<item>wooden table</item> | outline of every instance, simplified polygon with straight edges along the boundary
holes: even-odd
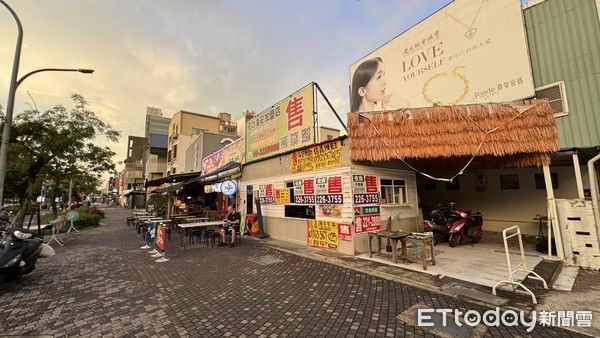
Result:
[[[381,252],[381,238],[390,239],[392,244],[392,259],[394,263],[397,263],[398,258],[397,255],[397,244],[399,240],[402,246],[402,250],[401,259],[407,259],[408,257],[407,249],[406,244],[406,238],[412,233],[401,231],[394,231],[380,230],[382,231],[370,232],[368,233],[369,241],[369,257],[372,257],[372,239],[377,237],[378,241],[378,249],[377,253]]]

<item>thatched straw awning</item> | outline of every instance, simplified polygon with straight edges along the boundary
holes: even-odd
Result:
[[[348,119],[351,159],[358,161],[383,161],[397,158],[420,160],[425,163],[435,159],[443,159],[463,163],[475,155],[477,163],[487,162],[487,167],[517,167],[540,166],[551,163],[549,154],[560,149],[555,118],[547,100],[534,100],[508,104],[497,103],[431,107],[372,113],[350,113]]]

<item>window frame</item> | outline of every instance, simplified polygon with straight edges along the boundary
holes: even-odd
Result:
[[[406,179],[395,178],[379,177],[379,183],[381,194],[380,205],[408,205],[408,193],[407,188]],[[393,202],[389,202],[386,197],[387,197],[384,192],[384,187],[392,189],[392,196]],[[401,189],[398,194],[398,197],[403,199],[403,202],[396,201],[396,197],[395,188],[399,188]],[[391,181],[391,185],[383,184],[383,181]],[[399,181],[403,183],[398,184],[394,181]],[[385,199],[385,203],[383,202]]]

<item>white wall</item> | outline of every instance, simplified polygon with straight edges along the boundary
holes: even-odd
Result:
[[[503,169],[472,171],[465,172],[459,179],[460,188],[456,191],[446,190],[445,182],[437,182],[435,191],[425,191],[423,176],[418,177],[418,188],[421,205],[436,207],[438,203],[456,202],[459,209],[465,209],[482,212],[484,219],[483,229],[489,231],[500,231],[516,224],[520,225],[523,233],[537,236],[538,230],[538,221],[533,220],[536,214],[547,215],[546,204],[546,189],[536,189],[534,174],[542,174],[542,168],[527,168],[525,169]],[[574,170],[572,166],[551,167],[550,172],[558,174],[558,189],[553,190],[556,198],[578,198]],[[519,178],[519,189],[513,190],[504,190],[500,188],[500,175],[517,174]],[[487,175],[487,190],[483,192],[476,192],[475,173],[482,172]],[[586,166],[581,166],[584,188],[589,188],[589,183],[587,179],[587,170]],[[447,177],[455,173],[446,173]],[[425,219],[430,215],[424,215]]]

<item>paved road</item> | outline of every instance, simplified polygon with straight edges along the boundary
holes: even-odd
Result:
[[[424,290],[293,255],[247,240],[235,248],[210,248],[196,246],[180,252],[174,239],[168,252],[171,262],[155,264],[147,253],[139,248],[141,243],[133,228],[125,226],[126,210],[109,209],[104,225],[68,236],[65,247],[56,248],[58,254],[50,260],[40,261],[34,273],[10,284],[0,285],[0,335],[35,335],[110,337],[119,336],[211,337],[215,336],[250,337],[379,336],[383,337],[412,336],[434,336],[396,317],[415,304],[441,308],[458,308],[485,311],[482,307]],[[523,327],[487,328],[485,336],[528,336]],[[575,336],[561,330],[537,327],[533,336]]]

